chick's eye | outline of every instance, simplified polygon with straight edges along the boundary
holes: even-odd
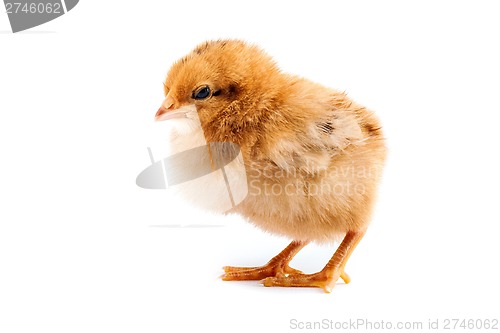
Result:
[[[209,97],[211,92],[210,88],[207,86],[205,86],[193,92],[193,98],[199,100],[205,99]]]

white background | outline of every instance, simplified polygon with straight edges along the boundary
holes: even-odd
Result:
[[[423,321],[426,328],[429,319],[464,318],[499,319],[499,185],[498,138],[500,114],[499,9],[495,1],[411,2],[389,1],[368,2],[292,1],[282,2],[188,1],[82,1],[65,16],[23,33],[11,34],[6,14],[0,14],[0,332],[220,332],[291,331],[290,320],[304,321],[366,319],[376,322]],[[134,177],[150,163],[146,149],[155,111],[163,99],[162,82],[171,63],[205,39],[236,37],[257,43],[273,55],[283,69],[347,92],[352,98],[376,111],[382,120],[390,149],[390,154],[372,226],[346,267],[353,280],[348,286],[340,282],[330,295],[318,289],[264,288],[256,282],[221,282],[222,265],[261,265],[278,252],[290,241],[261,232],[235,216],[211,216],[182,204],[164,192],[137,188]],[[322,269],[335,247],[310,245],[297,256],[292,265],[309,273]],[[207,225],[194,229],[191,224]]]

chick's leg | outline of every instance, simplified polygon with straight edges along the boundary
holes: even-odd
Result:
[[[288,264],[293,258],[307,243],[302,241],[292,241],[283,251],[269,261],[266,265],[258,267],[235,267],[227,266],[223,267],[225,273],[222,277],[222,279],[227,281],[234,280],[260,280],[268,277],[281,276],[285,276],[285,274],[301,274],[301,271],[291,268]]]
[[[282,276],[268,277],[261,282],[265,285],[263,286],[301,287],[318,287],[329,293],[333,288],[339,277],[343,279],[345,283],[350,283],[350,278],[344,271],[345,266],[350,256],[359,242],[365,234],[365,231],[349,231],[333,256],[326,265],[320,272],[312,274],[292,274],[288,276]]]

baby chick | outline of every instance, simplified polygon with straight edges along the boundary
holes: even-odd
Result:
[[[201,44],[171,67],[164,85],[166,98],[156,115],[156,120],[175,119],[177,130],[172,143],[179,150],[209,142],[231,142],[240,146],[246,170],[248,193],[244,200],[232,209],[263,230],[291,238],[292,243],[262,267],[224,267],[223,280],[262,280],[263,286],[319,287],[330,293],[339,277],[349,284],[350,279],[344,270],[348,259],[363,236],[368,226],[386,153],[386,149],[379,121],[372,112],[354,102],[344,94],[299,77],[283,73],[271,58],[259,48],[238,40],[218,40]],[[290,261],[309,242],[326,243],[342,238],[342,242],[323,270],[313,274],[305,274],[289,266]]]

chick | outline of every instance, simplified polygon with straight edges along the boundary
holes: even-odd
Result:
[[[178,129],[172,142],[179,150],[183,146],[190,147],[207,142],[232,142],[240,146],[246,172],[248,193],[244,200],[231,210],[265,231],[290,238],[293,242],[262,267],[224,267],[223,280],[262,280],[263,286],[318,287],[330,293],[339,277],[349,284],[350,278],[344,271],[347,261],[368,227],[386,154],[386,148],[379,121],[373,113],[350,99],[343,93],[322,86],[300,77],[283,73],[272,59],[258,47],[238,40],[217,40],[201,44],[171,67],[164,85],[166,98],[156,115],[156,120],[176,119]],[[341,244],[323,269],[315,274],[305,274],[289,266],[290,261],[309,242],[324,243],[342,239]]]

